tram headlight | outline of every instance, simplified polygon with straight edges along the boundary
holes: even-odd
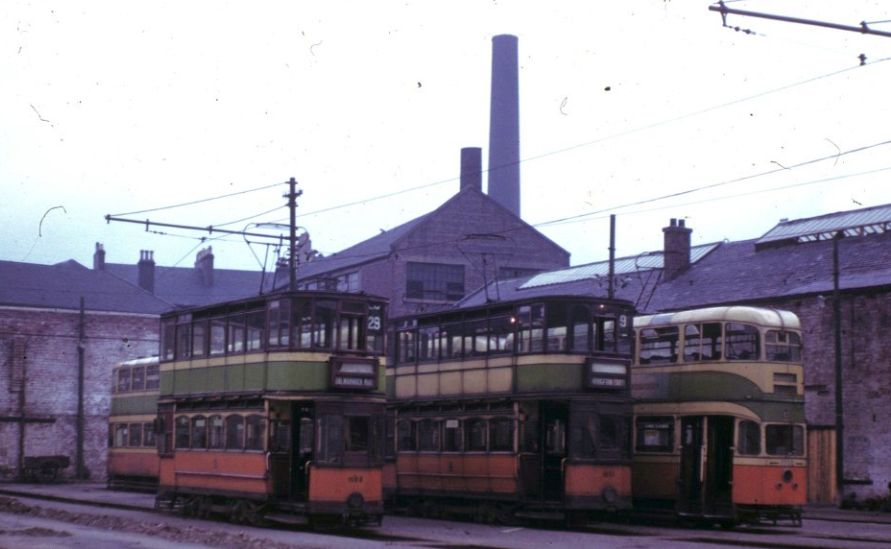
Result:
[[[609,486],[602,490],[601,496],[604,502],[610,504],[615,504],[618,500],[618,494],[614,488]]]
[[[789,483],[793,480],[794,476],[792,470],[788,469],[783,472],[782,478],[785,483]]]

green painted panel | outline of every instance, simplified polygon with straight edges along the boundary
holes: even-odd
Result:
[[[395,376],[391,376],[386,378],[386,386],[385,384],[386,391],[386,395],[388,399],[395,399],[396,395],[396,381]]]
[[[260,391],[265,389],[265,369],[266,363],[257,363],[255,364],[249,364],[244,366],[244,390],[255,390]]]
[[[805,409],[803,401],[797,402],[740,402],[740,404],[750,409],[756,414],[765,422],[800,423],[805,422]]]
[[[157,412],[157,395],[140,395],[138,396],[116,396],[112,397],[110,415],[124,415],[153,414]]]
[[[168,396],[172,395],[174,391],[174,373],[171,371],[162,371],[160,375],[159,387],[161,395]]]
[[[269,364],[267,385],[270,390],[300,390],[319,391],[326,390],[328,386],[328,369],[326,363],[314,363],[304,362],[300,363],[290,362],[274,362]]]
[[[517,366],[517,391],[521,393],[526,392],[563,390],[568,391],[580,391],[582,387],[582,366],[578,364],[543,364],[539,365],[527,365]]]
[[[225,366],[226,388],[227,391],[239,392],[245,390],[245,382],[244,365],[231,365],[229,366]]]
[[[225,371],[223,367],[212,367],[214,368],[209,368],[206,377],[206,387],[204,390],[211,393],[223,393],[226,388],[226,384]]]

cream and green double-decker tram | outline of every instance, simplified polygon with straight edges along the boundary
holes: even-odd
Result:
[[[789,519],[800,524],[801,509],[807,500],[806,434],[800,321],[792,312],[745,306],[727,306],[635,317],[636,351],[631,377],[634,417],[633,493],[636,508],[662,508],[682,516],[730,525],[740,521]]]
[[[385,465],[385,491],[396,506],[432,514],[474,514],[483,519],[514,516],[580,522],[597,513],[631,508],[630,443],[631,404],[628,383],[633,306],[628,302],[584,296],[549,296],[457,309],[395,320],[396,360],[387,367],[388,422],[392,435],[387,448],[390,458]]]

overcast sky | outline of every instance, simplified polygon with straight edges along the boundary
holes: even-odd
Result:
[[[301,185],[297,224],[309,230],[315,247],[327,255],[432,210],[457,191],[460,147],[479,146],[487,159],[491,36],[506,33],[519,36],[522,217],[572,253],[573,265],[606,259],[609,213],[617,213],[617,255],[624,256],[661,248],[662,232],[670,217],[686,218],[696,243],[757,238],[783,218],[801,218],[891,202],[891,146],[890,141],[891,39],[736,16],[727,22],[752,34],[725,28],[706,0],[664,0],[551,2],[378,0],[374,2],[0,2],[0,220],[0,259],[47,264],[72,259],[90,265],[95,242],[104,242],[109,262],[136,263],[141,249],[154,250],[157,264],[190,266],[198,247],[212,245],[220,268],[258,268],[267,251],[235,237],[201,244],[196,232],[168,230],[175,237],[146,233],[141,226],[105,222],[103,216],[144,210],[282,183],[277,187],[198,205],[129,216],[174,224],[221,225],[284,205],[285,181],[294,176]],[[891,20],[889,2],[749,0],[728,4],[733,7],[847,24]],[[286,208],[226,227],[241,230],[250,221],[285,221]],[[891,23],[870,23],[873,28],[891,31]],[[655,198],[710,187],[660,201]]]

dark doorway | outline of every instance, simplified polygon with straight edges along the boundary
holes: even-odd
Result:
[[[295,403],[293,408],[292,435],[291,488],[291,499],[306,500],[308,496],[309,482],[309,472],[308,467],[314,456],[314,410],[311,403]]]

